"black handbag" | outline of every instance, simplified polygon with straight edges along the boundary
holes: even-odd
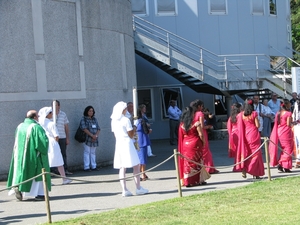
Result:
[[[141,120],[141,124],[144,132],[145,134],[149,134],[150,132],[148,125],[145,119],[143,117]]]
[[[80,144],[81,143],[85,142],[86,138],[86,133],[81,129],[80,124],[76,132],[74,137],[76,141],[77,140]]]
[[[86,138],[86,133],[79,127],[81,126],[79,126],[75,134],[75,138],[74,136],[75,140],[76,140],[81,143],[85,142]]]

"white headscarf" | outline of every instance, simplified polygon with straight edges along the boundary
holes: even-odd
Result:
[[[46,118],[47,115],[51,112],[52,112],[52,107],[44,107],[40,109],[38,113],[39,117],[42,118]]]
[[[38,113],[39,119],[39,124],[43,126],[44,127],[45,125],[46,117],[51,111],[52,113],[52,107],[44,107],[40,109]]]
[[[122,113],[125,108],[127,108],[127,103],[126,103],[122,101],[118,102],[113,108],[113,110],[112,114],[110,118],[113,120],[120,120],[123,114]]]

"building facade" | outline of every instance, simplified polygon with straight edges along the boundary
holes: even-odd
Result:
[[[14,142],[14,133],[18,124],[24,120],[27,111],[31,109],[38,110],[45,106],[50,106],[54,98],[61,101],[61,110],[65,112],[69,118],[70,136],[71,142],[67,149],[68,157],[68,165],[80,168],[83,164],[83,146],[75,141],[74,135],[86,106],[91,105],[95,108],[95,115],[101,128],[99,139],[100,144],[96,151],[98,163],[107,164],[111,163],[113,158],[115,141],[110,126],[110,117],[114,104],[120,101],[132,101],[132,87],[136,85],[136,77],[135,58],[132,25],[131,2],[127,0],[16,0],[12,1],[0,0],[0,37],[1,41],[0,54],[0,121],[1,125],[0,132],[1,153],[0,164],[0,175],[6,175],[9,168]]]

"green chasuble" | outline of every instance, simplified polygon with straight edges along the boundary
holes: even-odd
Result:
[[[48,159],[48,138],[44,130],[34,119],[26,118],[23,123],[19,124],[16,130],[15,135],[15,140],[13,152],[8,178],[7,187],[13,186],[18,184],[33,177],[42,173],[42,168],[45,168],[45,172],[50,172],[49,164]],[[29,192],[31,188],[32,181],[19,185],[19,190],[22,192]],[[48,190],[51,191],[51,178],[49,173],[46,176]],[[37,181],[42,181],[42,176],[40,176],[34,180]]]

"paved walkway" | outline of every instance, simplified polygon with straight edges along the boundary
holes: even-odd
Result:
[[[50,193],[50,205],[52,222],[82,216],[87,214],[103,212],[116,209],[168,199],[179,197],[174,160],[173,158],[147,174],[151,180],[140,183],[143,187],[149,189],[150,193],[142,196],[122,197],[120,185],[118,181],[118,170],[113,169],[112,166],[102,168],[98,171],[87,172],[79,171],[75,172],[70,178],[97,182],[95,183],[85,183],[77,181],[73,181],[70,185],[61,185],[61,178],[56,178],[52,180],[55,185]],[[243,179],[240,173],[231,173],[232,167],[221,168],[233,164],[233,159],[227,158],[227,140],[209,141],[217,169],[219,167],[220,173],[212,175],[207,185],[188,188],[182,188],[182,197],[194,194],[198,194],[209,191],[219,190],[246,185],[253,182],[252,178]],[[31,200],[19,202],[12,196],[7,196],[7,190],[0,193],[0,224],[38,224],[47,222],[46,207],[45,202],[38,202]],[[149,158],[147,168],[153,167],[173,155],[174,146],[170,146],[167,141],[154,141],[152,144],[153,153],[158,157]],[[292,174],[279,173],[274,167],[271,172],[273,178],[287,176],[294,176],[300,174],[300,169],[294,169]],[[134,193],[134,183],[132,179],[127,182],[128,189]],[[0,190],[4,189],[6,182],[0,182]],[[133,169],[129,169],[127,175],[130,176]],[[267,175],[263,178],[267,179]]]

